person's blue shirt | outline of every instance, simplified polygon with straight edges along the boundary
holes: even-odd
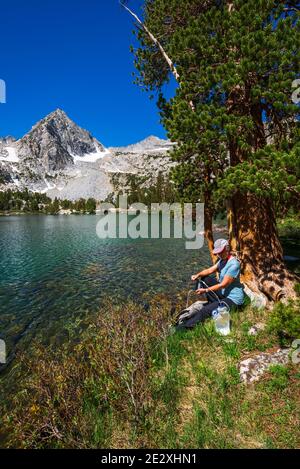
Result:
[[[245,296],[243,286],[240,281],[240,263],[235,257],[231,257],[227,262],[223,268],[221,268],[219,276],[219,282],[221,283],[226,275],[234,278],[233,282],[227,287],[222,289],[222,294],[226,297],[232,300],[236,305],[243,305]],[[220,263],[222,261],[218,261],[218,268]]]

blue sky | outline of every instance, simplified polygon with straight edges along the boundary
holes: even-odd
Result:
[[[126,145],[142,139],[149,135],[166,136],[165,132],[159,121],[159,115],[154,100],[150,101],[148,95],[133,83],[133,56],[128,49],[134,42],[132,18],[120,6],[117,0],[5,0],[1,2],[0,54],[0,79],[5,80],[7,88],[7,104],[0,104],[0,136],[12,135],[18,138],[22,136],[40,119],[57,108],[61,108],[77,123],[90,131],[106,146]],[[142,0],[129,0],[129,6],[141,15]]]

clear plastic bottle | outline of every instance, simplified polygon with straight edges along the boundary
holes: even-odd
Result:
[[[228,306],[224,303],[219,305],[217,309],[213,311],[212,316],[214,320],[215,324],[216,331],[221,335],[226,336],[230,334],[230,314]]]

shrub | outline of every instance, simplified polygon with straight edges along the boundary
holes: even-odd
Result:
[[[55,350],[48,349],[37,343],[28,358],[28,353],[21,356],[21,360],[19,373],[23,378],[18,392],[14,394],[7,406],[6,417],[2,419],[1,427],[7,438],[6,446],[26,448],[82,448],[105,447],[110,437],[110,432],[129,425],[133,434],[154,404],[151,395],[150,375],[149,371],[152,366],[152,359],[155,348],[160,346],[166,335],[170,309],[169,303],[162,304],[153,300],[147,312],[143,306],[132,303],[121,305],[104,304],[98,315],[82,334],[79,343],[70,342]],[[109,422],[114,419],[113,429]]]
[[[289,371],[287,367],[282,365],[273,365],[269,367],[269,372],[271,376],[271,379],[267,382],[266,386],[268,390],[273,391],[285,389],[289,384]]]
[[[300,221],[299,217],[293,216],[289,216],[291,217],[287,217],[281,221],[282,222],[278,224],[279,232],[280,236],[285,237],[291,238],[298,239],[300,238]]]
[[[281,344],[282,345],[286,344],[287,340],[295,338],[300,338],[300,299],[298,298],[295,300],[289,300],[287,304],[280,302],[275,305],[269,317],[268,323],[268,327],[269,331],[277,333],[279,337]]]

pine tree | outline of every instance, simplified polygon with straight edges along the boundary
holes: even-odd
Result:
[[[96,200],[92,198],[89,198],[86,202],[85,210],[90,214],[95,214],[96,212]]]
[[[54,200],[51,205],[50,203],[49,209],[49,213],[52,215],[57,215],[59,213],[60,207],[60,203],[56,196]]]
[[[83,198],[78,199],[80,200],[75,201],[74,206],[76,211],[79,212],[85,212],[86,206],[86,200]]]
[[[299,19],[300,1],[242,0],[145,0],[144,21],[148,31],[158,38],[161,46],[176,67],[179,85],[174,98],[168,100],[163,96],[162,87],[170,78],[172,71],[160,49],[139,24],[138,37],[142,46],[136,51],[136,66],[139,74],[136,81],[144,86],[147,91],[159,91],[158,103],[169,138],[179,143],[172,156],[179,163],[173,173],[178,189],[187,197],[205,200],[205,232],[211,250],[213,241],[212,232],[212,219],[214,212],[224,206],[227,211],[231,246],[241,254],[243,280],[254,290],[262,291],[270,301],[294,295],[295,276],[286,269],[276,227],[276,212],[284,203],[299,207],[299,159],[300,153],[299,134],[299,106],[292,102],[293,83],[300,75],[300,24]]]

